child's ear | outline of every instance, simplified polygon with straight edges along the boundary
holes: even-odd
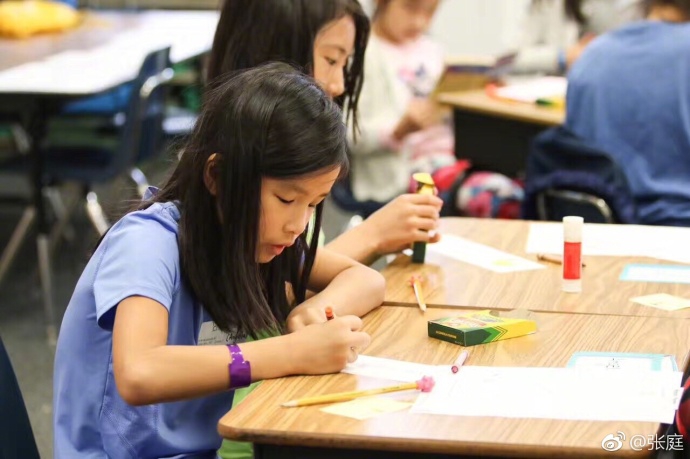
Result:
[[[217,175],[218,157],[216,153],[212,153],[208,158],[205,165],[203,177],[205,185],[211,195],[216,196],[217,192]]]

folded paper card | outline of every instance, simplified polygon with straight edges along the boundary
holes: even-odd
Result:
[[[669,311],[673,311],[683,309],[690,307],[690,300],[664,293],[658,293],[660,294],[655,294],[637,297],[631,299],[632,302],[645,306],[653,307],[654,308]]]

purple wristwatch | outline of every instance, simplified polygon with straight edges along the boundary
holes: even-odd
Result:
[[[233,389],[250,386],[251,382],[251,367],[250,362],[246,361],[239,346],[235,344],[226,345],[231,355],[231,363],[228,365],[230,381],[229,389]]]

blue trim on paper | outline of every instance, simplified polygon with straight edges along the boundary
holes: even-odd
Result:
[[[585,357],[608,358],[645,359],[650,361],[651,370],[656,371],[661,371],[663,360],[669,357],[672,364],[673,371],[678,371],[676,360],[674,356],[666,354],[655,354],[633,353],[600,352],[575,352],[572,356],[566,366],[569,367],[575,367],[579,359]]]
[[[690,271],[690,266],[672,265],[646,264],[627,264],[624,268],[618,280],[625,281],[647,282],[666,283],[679,283],[690,284],[690,278],[686,281],[669,280],[659,279],[652,280],[636,277],[631,277],[630,270],[637,268],[644,268],[665,271]]]

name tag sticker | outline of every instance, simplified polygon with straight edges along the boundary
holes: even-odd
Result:
[[[226,345],[235,343],[239,341],[244,341],[240,337],[238,332],[233,332],[229,333],[222,331],[213,321],[203,322],[200,330],[197,345]]]

